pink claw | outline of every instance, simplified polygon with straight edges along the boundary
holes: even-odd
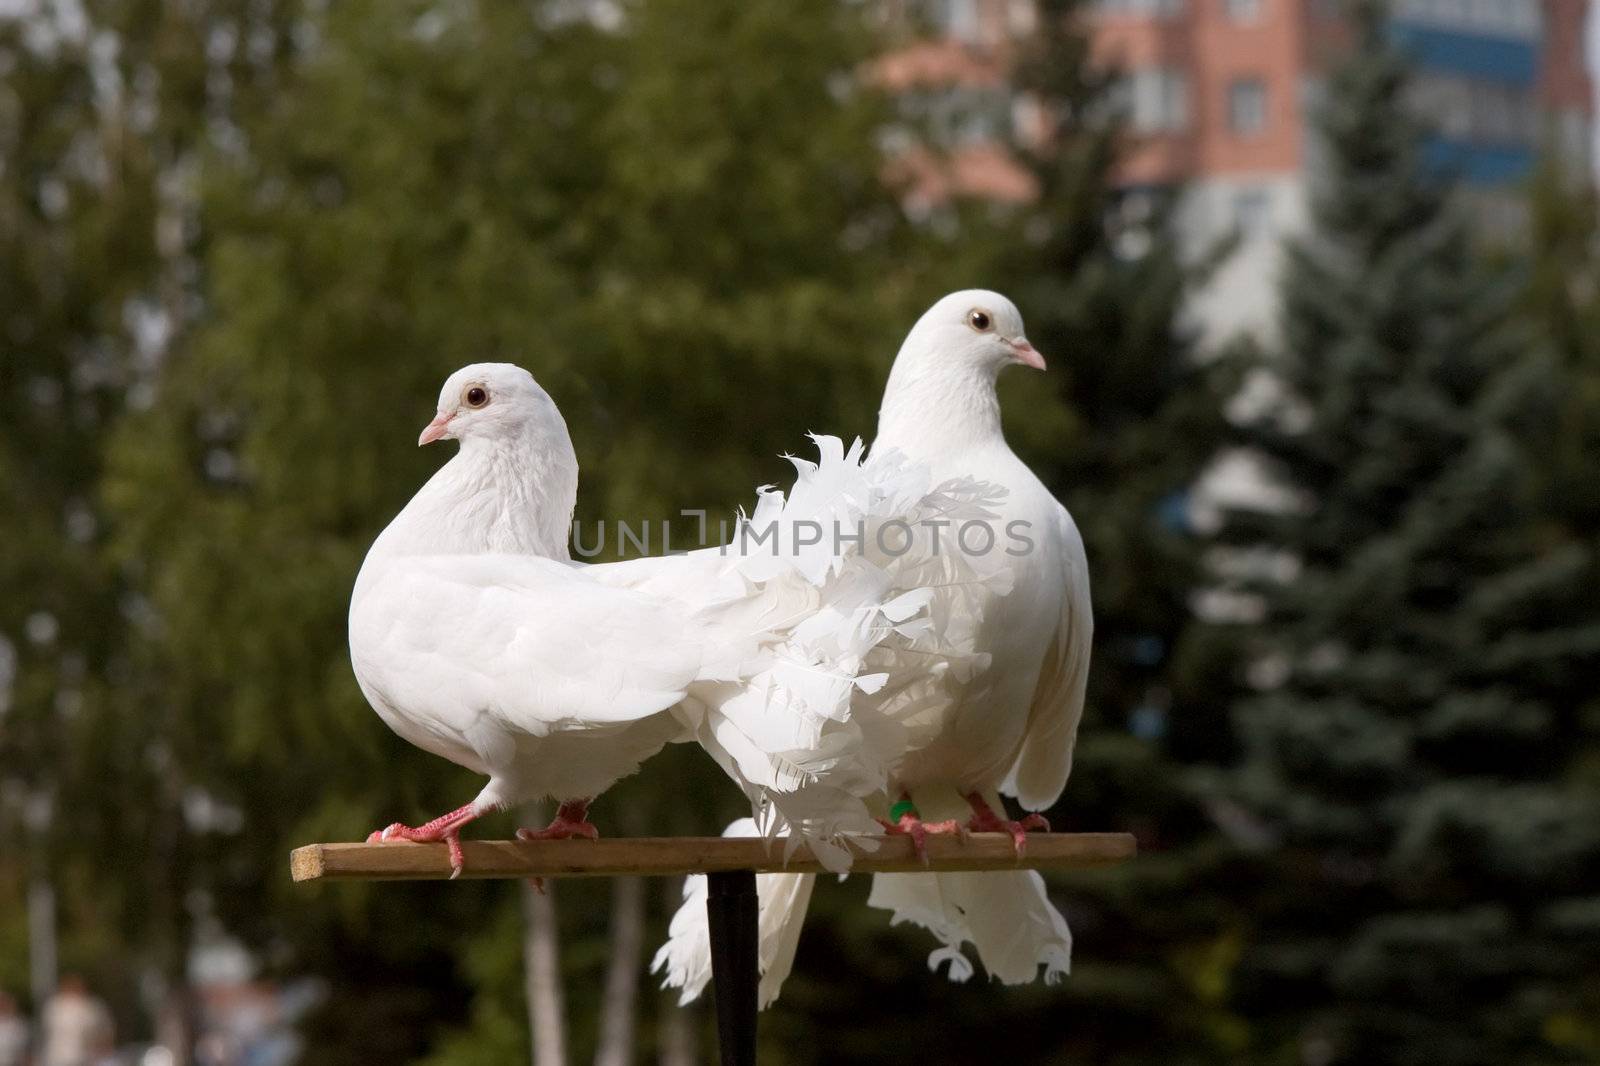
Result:
[[[541,830],[520,827],[516,832],[517,839],[525,841],[551,840],[579,838],[598,841],[599,833],[597,827],[587,820],[587,810],[592,801],[588,799],[566,801],[560,805],[556,816],[547,827]],[[541,895],[545,894],[544,877],[532,877],[527,879],[530,886]]]
[[[547,827],[541,830],[525,828],[519,829],[516,834],[518,839],[527,841],[581,838],[595,841],[600,837],[597,827],[587,820],[587,810],[592,800],[584,799],[567,801],[561,804],[555,817]]]
[[[912,808],[893,822],[883,819],[877,819],[889,835],[907,835],[911,837],[915,853],[925,866],[929,861],[926,849],[928,835],[965,835],[965,829],[959,822],[952,820],[937,822],[924,822],[916,810]]]
[[[1031,813],[1019,821],[1005,819],[996,814],[983,797],[977,792],[967,794],[966,799],[973,809],[974,815],[966,824],[966,828],[973,832],[1005,832],[1011,836],[1016,854],[1020,857],[1025,854],[1028,830],[1050,831],[1050,824],[1044,816],[1037,813]]]
[[[396,840],[430,843],[442,841],[447,844],[452,870],[451,879],[459,878],[464,869],[464,857],[460,841],[460,828],[477,818],[478,812],[473,805],[469,804],[415,828],[397,822],[370,834],[367,839],[367,843],[381,843]]]

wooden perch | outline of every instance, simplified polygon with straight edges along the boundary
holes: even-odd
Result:
[[[463,840],[464,878],[588,877],[627,875],[661,876],[735,871],[814,873],[827,871],[802,847],[785,860],[785,841],[747,838],[688,837],[542,841]],[[1122,833],[1041,833],[1029,835],[1024,856],[1016,856],[1010,837],[1000,833],[975,833],[964,838],[937,836],[927,838],[928,865],[923,865],[914,854],[909,837],[885,837],[874,852],[858,851],[853,872],[981,871],[1026,868],[1088,868],[1115,865],[1136,855],[1134,836]],[[291,872],[295,881],[449,879],[451,871],[446,844],[387,842],[310,844],[291,853]]]
[[[462,841],[465,878],[538,878],[709,874],[706,904],[721,1062],[726,1066],[755,1066],[759,971],[757,872],[826,872],[803,846],[785,858],[785,839],[691,837],[540,841]],[[1115,865],[1136,855],[1135,837],[1121,833],[1041,833],[1028,836],[1025,854],[1018,857],[1009,834],[985,833],[957,837],[940,835],[927,838],[927,864],[918,859],[908,836],[881,837],[872,851],[857,850],[853,872],[1000,871],[1024,868],[1087,868]],[[448,879],[451,874],[448,847],[442,843],[312,843],[290,854],[294,881]]]

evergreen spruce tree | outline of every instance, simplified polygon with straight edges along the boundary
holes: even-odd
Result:
[[[1230,793],[1255,820],[1255,836],[1273,842],[1250,903],[1251,934],[1234,976],[1233,1006],[1254,1021],[1249,1058],[1259,1061],[1446,1063],[1591,1061],[1600,864],[1600,795],[1594,774],[1593,596],[1582,615],[1571,611],[1575,582],[1593,583],[1591,560],[1554,534],[1542,497],[1543,441],[1550,419],[1552,364],[1511,317],[1516,286],[1481,264],[1449,182],[1424,160],[1425,129],[1406,107],[1407,62],[1387,35],[1382,7],[1356,6],[1352,56],[1331,74],[1316,124],[1324,169],[1313,187],[1311,232],[1292,246],[1283,291],[1283,343],[1269,366],[1283,386],[1283,402],[1251,429],[1255,446],[1295,502],[1273,513],[1235,516],[1227,535],[1294,576],[1254,584],[1264,610],[1252,673],[1260,692],[1236,709],[1242,756],[1229,777]]]
[[[1523,302],[1525,314],[1556,360],[1560,380],[1551,461],[1542,472],[1550,510],[1576,538],[1593,541],[1600,532],[1600,495],[1592,490],[1600,480],[1600,206],[1586,172],[1574,172],[1573,163],[1551,148],[1530,183],[1530,266]]]
[[[1540,496],[1542,550],[1553,559],[1562,559],[1570,576],[1561,594],[1548,597],[1542,605],[1547,618],[1574,628],[1576,651],[1587,656],[1588,668],[1548,677],[1550,701],[1570,706],[1576,726],[1566,772],[1577,788],[1600,792],[1600,705],[1593,679],[1594,650],[1600,637],[1600,495],[1594,488],[1600,481],[1600,213],[1586,169],[1575,170],[1570,159],[1551,150],[1530,186],[1531,267],[1524,299],[1525,316],[1555,359],[1553,418],[1532,441],[1537,446],[1535,480]],[[1550,1039],[1577,1054],[1600,1058],[1600,969],[1594,909],[1568,904],[1564,909],[1578,951],[1588,950],[1591,965],[1573,976],[1569,999],[1545,1024]]]

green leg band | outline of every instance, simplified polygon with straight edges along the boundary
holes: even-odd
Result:
[[[917,818],[918,812],[910,798],[903,798],[890,806],[889,817],[890,822],[897,823],[904,817],[909,815]]]

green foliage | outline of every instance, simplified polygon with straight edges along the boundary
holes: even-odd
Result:
[[[581,455],[580,520],[662,520],[688,506],[726,515],[813,430],[869,436],[887,365],[907,325],[940,291],[977,283],[1014,295],[1052,372],[1003,380],[1008,436],[1075,513],[1089,545],[1098,619],[1089,711],[1058,827],[1137,831],[1141,861],[1055,886],[1079,942],[1073,975],[1056,988],[953,987],[923,965],[929,942],[864,909],[865,883],[821,884],[792,982],[764,1025],[763,1062],[990,1059],[1001,1031],[1013,1062],[1582,1061],[1598,1055],[1600,712],[1594,693],[1600,360],[1594,204],[1547,175],[1536,187],[1528,277],[1487,273],[1401,109],[1405,66],[1368,20],[1359,57],[1334,75],[1322,124],[1329,167],[1309,238],[1291,249],[1282,349],[1268,363],[1285,400],[1248,435],[1304,507],[1230,517],[1225,541],[1294,559],[1294,579],[1251,583],[1265,617],[1247,634],[1261,691],[1232,708],[1236,633],[1192,617],[1203,543],[1186,522],[1186,492],[1223,439],[1221,376],[1195,357],[1179,311],[1195,275],[1166,232],[1168,205],[1113,190],[1120,131],[1070,2],[1047,2],[1017,69],[1050,134],[1017,147],[1042,193],[1026,208],[958,203],[913,226],[883,181],[882,130],[911,123],[858,76],[882,44],[866,5],[765,0],[630,0],[612,25],[574,16],[575,4],[358,0],[337,4],[130,1],[92,5],[92,29],[118,38],[110,61],[76,38],[42,47],[19,22],[0,19],[0,630],[16,661],[0,726],[0,980],[20,992],[27,871],[48,868],[62,898],[65,953],[137,1020],[136,988],[153,975],[179,982],[192,922],[214,918],[257,951],[269,975],[320,975],[330,995],[306,1026],[307,1062],[502,1061],[526,1054],[518,890],[503,883],[296,889],[282,876],[286,849],[452,808],[478,787],[470,776],[391,737],[358,696],[344,652],[348,590],[367,544],[444,456],[410,447],[445,375],[472,360],[510,359],[527,365],[561,403]],[[610,833],[708,833],[742,805],[695,749],[669,750],[595,810]],[[573,1058],[592,1054],[609,897],[596,885],[559,890]],[[644,995],[638,1042],[647,1051],[670,1001]],[[23,832],[28,795],[54,797],[50,831]],[[1193,768],[1238,759],[1202,804]],[[650,945],[674,902],[652,894]]]
[[[455,807],[477,787],[468,775],[389,736],[357,694],[344,650],[348,588],[368,543],[442,457],[410,446],[445,375],[466,362],[502,358],[528,365],[564,407],[585,470],[580,517],[637,523],[704,506],[716,518],[782,472],[777,453],[802,446],[805,429],[869,434],[880,378],[915,299],[911,232],[878,176],[873,133],[882,105],[849,77],[872,41],[855,6],[658,2],[627,7],[620,30],[561,16],[561,4],[440,5],[376,0],[331,6],[301,28],[312,44],[283,67],[273,95],[239,117],[239,138],[211,144],[199,165],[203,314],[161,371],[155,403],[118,427],[104,494],[119,522],[118,553],[138,565],[160,629],[144,645],[183,779],[242,813],[249,835],[197,855],[190,886],[210,893],[224,926],[254,944],[278,944],[276,967],[328,977],[330,1006],[311,1023],[312,1061],[335,1061],[357,1046],[400,1061],[432,1048],[444,1062],[525,1041],[517,998],[514,896],[502,886],[464,886],[442,898],[385,889],[308,895],[283,883],[282,853],[296,841],[357,838],[376,826]],[[601,802],[599,819],[632,832],[712,831],[739,810],[737,795],[697,752],[684,750]],[[565,916],[573,988],[597,985],[599,968],[577,962],[604,924],[599,903]],[[573,1017],[592,1015],[592,999],[572,993]]]
[[[1031,154],[1044,199],[1010,214],[963,203],[929,227],[911,226],[883,178],[879,134],[896,116],[858,74],[882,45],[861,5],[733,0],[637,0],[611,26],[575,17],[569,5],[360,0],[336,5],[124,2],[95,6],[92,32],[116,36],[115,69],[126,94],[106,105],[82,41],[39,51],[18,22],[0,22],[4,161],[0,176],[0,491],[14,520],[1,566],[0,628],[19,660],[0,734],[8,795],[50,792],[58,820],[35,849],[62,892],[68,963],[89,963],[135,1022],[134,988],[153,972],[181,988],[183,954],[198,914],[257,948],[269,974],[320,975],[329,1005],[306,1023],[307,1061],[475,1061],[519,1056],[526,1042],[516,892],[508,885],[291,887],[282,854],[306,839],[343,839],[459,804],[472,778],[382,730],[353,685],[343,647],[348,587],[369,541],[442,457],[409,446],[447,372],[472,360],[513,359],[530,367],[564,407],[584,468],[579,519],[659,520],[696,506],[718,517],[775,477],[806,429],[869,436],[884,375],[904,329],[941,290],[988,284],[1016,294],[1054,368],[1046,390],[1016,374],[1005,386],[1009,433],[1080,515],[1094,560],[1102,630],[1088,733],[1063,823],[1138,828],[1149,842],[1183,846],[1173,857],[1067,886],[1062,896],[1087,945],[1068,988],[953,988],[923,967],[923,947],[860,906],[863,886],[823,887],[784,1013],[771,1016],[765,1052],[774,1062],[881,1058],[884,1027],[840,988],[898,986],[931,1037],[979,1055],[997,1017],[1040,1062],[1061,1052],[1060,1005],[1077,1006],[1072,1051],[1099,1058],[1132,1028],[1147,1058],[1173,1043],[1231,1047],[1235,1023],[1218,1011],[1238,936],[1197,886],[1221,860],[1189,844],[1200,824],[1174,764],[1213,741],[1202,716],[1186,712],[1166,739],[1124,736],[1130,712],[1170,689],[1175,708],[1206,705],[1185,689],[1195,542],[1171,517],[1217,434],[1215,406],[1174,322],[1186,275],[1155,219],[1148,251],[1118,255],[1109,180],[1115,126],[1090,106],[1103,90],[1065,7],[1050,10],[1024,76],[1061,119],[1053,143]],[[740,800],[692,748],[670,751],[603,800],[597,816],[626,832],[709,832],[739,812]],[[588,1055],[604,955],[604,893],[561,893],[573,1054]],[[652,995],[641,1002],[641,1047],[671,1005]],[[841,1034],[837,1046],[797,1038],[801,1018]],[[21,898],[23,869],[5,864],[0,899]],[[21,942],[19,907],[5,907],[0,943]],[[41,610],[57,621],[50,640],[22,637]],[[4,808],[6,838],[19,831],[20,804]]]
[[[25,877],[88,881],[102,862],[113,880],[97,898],[62,901],[78,932],[60,946],[64,964],[112,974],[117,963],[97,958],[95,947],[115,940],[122,921],[146,920],[158,944],[172,917],[141,901],[142,890],[161,883],[162,824],[174,811],[159,794],[132,812],[101,784],[112,775],[150,786],[143,736],[119,718],[116,690],[132,673],[125,628],[137,609],[125,574],[104,553],[108,527],[97,498],[103,434],[118,412],[123,388],[140,360],[134,323],[155,304],[159,258],[152,221],[157,213],[157,159],[126,110],[101,105],[89,42],[0,20],[0,452],[0,508],[6,533],[0,551],[0,840],[3,941],[21,944]],[[25,954],[8,952],[3,979],[11,991],[22,992]],[[119,832],[151,840],[149,855],[120,853]],[[105,741],[136,738],[130,746],[118,750]]]
[[[1255,930],[1239,962],[1234,1008],[1262,1022],[1253,1047],[1263,1062],[1296,1053],[1323,1062],[1579,1061],[1582,1053],[1561,1020],[1593,1010],[1593,932],[1582,920],[1600,863],[1600,790],[1583,760],[1593,747],[1593,693],[1581,691],[1597,664],[1592,589],[1594,557],[1583,545],[1552,536],[1549,498],[1538,491],[1554,445],[1549,429],[1558,370],[1512,317],[1516,290],[1506,275],[1482,268],[1450,189],[1422,160],[1422,127],[1403,110],[1406,64],[1384,32],[1380,8],[1360,7],[1355,55],[1332,74],[1318,124],[1328,177],[1313,193],[1311,234],[1290,247],[1281,348],[1267,365],[1283,387],[1283,400],[1253,430],[1254,443],[1297,501],[1277,513],[1237,515],[1228,535],[1238,544],[1289,554],[1297,574],[1253,585],[1266,614],[1256,633],[1261,695],[1238,706],[1236,725],[1244,751],[1227,789],[1278,846],[1250,906]],[[1576,924],[1557,934],[1556,914],[1573,914]]]
[[[1600,475],[1600,221],[1593,187],[1578,177],[1552,152],[1535,175],[1530,192],[1531,263],[1524,300],[1525,311],[1558,362],[1560,377],[1550,463],[1540,472],[1550,509],[1575,536],[1593,538],[1600,530],[1600,500],[1591,489]]]

